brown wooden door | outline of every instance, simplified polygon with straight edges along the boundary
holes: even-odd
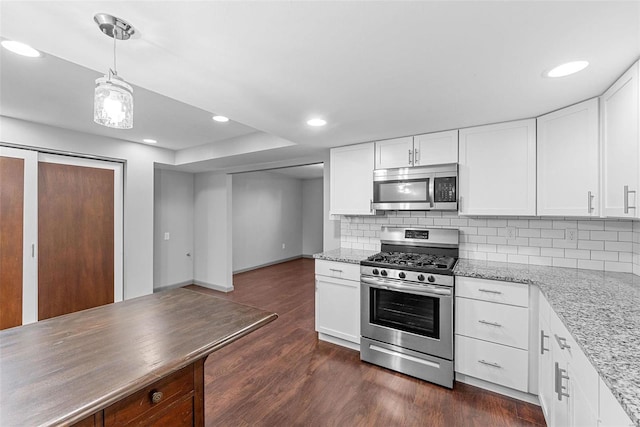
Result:
[[[19,158],[0,157],[0,330],[21,325],[22,321],[23,262],[23,225],[24,187],[24,160]]]
[[[38,316],[40,320],[114,302],[114,170],[52,163],[39,162],[38,170]]]

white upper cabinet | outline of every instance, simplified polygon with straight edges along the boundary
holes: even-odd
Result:
[[[413,137],[400,137],[402,138],[397,138],[375,142],[375,169],[384,169],[405,167],[409,167],[413,166]]]
[[[414,146],[414,166],[432,165],[454,163],[458,163],[458,130],[439,132],[414,136],[413,140]]]
[[[434,165],[458,162],[458,130],[448,131],[419,135],[412,137],[405,137],[375,142],[375,169],[382,169]]]
[[[610,217],[621,217],[640,218],[638,202],[638,192],[640,188],[640,178],[638,170],[640,166],[640,152],[639,129],[640,122],[639,99],[639,70],[637,62],[603,94],[601,98],[602,147],[603,199],[603,216]]]
[[[535,118],[510,122],[463,129],[459,131],[459,169],[460,197],[459,212],[463,215],[536,215],[536,125]]]
[[[374,142],[330,149],[330,215],[372,215],[376,212],[372,209],[373,197]]]
[[[598,98],[589,100],[537,118],[537,213],[541,216],[599,216],[599,183],[598,179],[599,155]]]

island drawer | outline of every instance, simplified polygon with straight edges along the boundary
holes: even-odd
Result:
[[[192,399],[186,397],[194,395],[194,366],[190,365],[170,375],[169,375],[108,407],[104,411],[104,426],[122,426],[158,416],[164,418],[165,414],[159,415],[166,410],[170,412],[169,407],[175,407],[183,414],[186,406],[191,404]],[[173,404],[184,399],[188,400],[189,404]]]

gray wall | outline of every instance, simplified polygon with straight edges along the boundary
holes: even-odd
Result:
[[[323,251],[323,178],[302,180],[302,254],[306,257]]]
[[[195,179],[194,174],[175,171],[156,169],[155,173],[154,196],[154,289],[178,285],[189,284],[193,282],[194,214],[194,187]],[[165,233],[169,233],[169,240],[165,240]]]
[[[233,175],[232,181],[233,249],[233,271],[240,271],[302,255],[302,181],[270,172],[253,172]]]

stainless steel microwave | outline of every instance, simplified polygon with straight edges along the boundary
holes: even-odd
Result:
[[[379,210],[458,210],[457,198],[458,164],[443,164],[432,166],[374,170],[373,208]]]

